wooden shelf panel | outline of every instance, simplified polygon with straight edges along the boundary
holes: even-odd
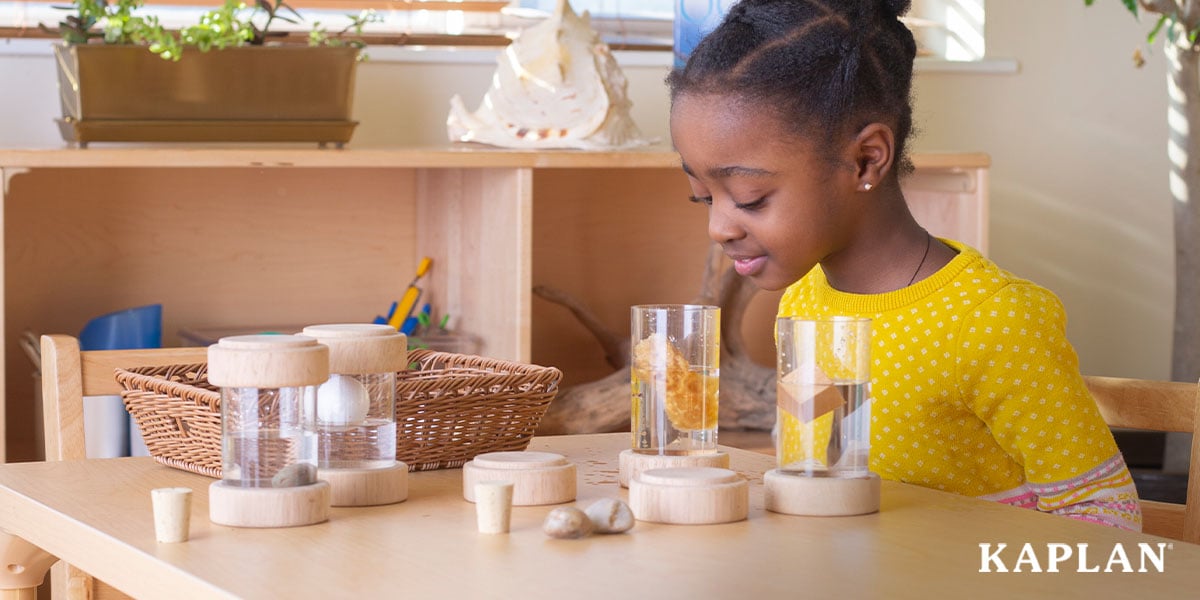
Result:
[[[697,295],[707,243],[705,210],[686,201],[689,190],[676,154],[665,146],[624,152],[514,151],[464,145],[423,148],[319,150],[312,147],[123,145],[85,149],[1,150],[4,268],[0,405],[0,460],[6,444],[13,459],[35,458],[33,369],[16,342],[21,331],[78,333],[88,318],[152,301],[164,303],[164,343],[175,346],[179,328],[277,325],[369,320],[401,294],[421,256],[432,256],[436,264],[424,283],[425,299],[457,318],[460,330],[481,336],[487,356],[559,366],[564,372],[564,385],[597,379],[610,372],[594,340],[565,309],[532,297],[535,283],[558,287],[585,300],[618,336],[628,331],[629,305],[648,302],[684,302]],[[959,239],[986,251],[986,154],[925,154],[912,156],[917,172],[904,183],[914,214],[936,234]],[[760,293],[749,306],[744,330],[752,358],[773,364],[772,329],[778,293]]]

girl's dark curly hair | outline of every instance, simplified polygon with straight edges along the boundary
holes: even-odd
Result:
[[[826,145],[854,133],[873,121],[892,127],[896,140],[896,163],[903,172],[910,168],[904,148],[912,130],[911,83],[916,46],[912,33],[898,18],[908,11],[911,0],[742,0],[733,6],[721,24],[700,41],[684,67],[673,70],[667,78],[672,102],[681,95],[694,93],[730,96],[769,109],[795,133],[810,136],[822,131]]]

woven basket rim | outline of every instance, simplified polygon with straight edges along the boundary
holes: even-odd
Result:
[[[524,450],[557,392],[563,374],[558,368],[475,356],[420,349],[409,352],[409,363],[417,368],[397,372],[397,459],[408,464],[410,470],[458,468],[482,452]],[[152,456],[161,464],[211,477],[220,477],[220,435],[221,393],[207,384],[206,363],[114,368],[125,405],[143,431]],[[185,382],[167,379],[183,375]]]

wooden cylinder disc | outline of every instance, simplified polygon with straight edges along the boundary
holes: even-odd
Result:
[[[301,333],[314,339],[330,348],[329,367],[331,373],[358,375],[404,371],[407,367],[407,337],[389,325],[380,324],[350,323],[314,325],[305,327]]]
[[[329,377],[329,349],[311,337],[294,335],[248,335],[223,338],[208,348],[208,380],[212,385],[223,387],[281,388],[317,385],[324,383]]]
[[[233,527],[268,528],[301,526],[320,523],[328,520],[331,496],[331,487],[325,480],[302,486],[273,488],[256,488],[227,485],[224,481],[217,481],[209,486],[209,508],[210,520],[214,523]]]
[[[479,455],[463,466],[463,495],[465,500],[475,503],[475,483],[487,481],[513,482],[512,505],[517,506],[527,506],[556,504],[574,501],[577,491],[577,468],[561,455],[543,452],[496,452]]]
[[[408,496],[408,468],[404,462],[396,461],[391,466],[382,468],[362,469],[318,469],[317,478],[328,482],[331,487],[331,505],[337,507],[386,505],[405,501]]]
[[[674,467],[642,471],[631,479],[629,489],[630,507],[636,519],[644,521],[673,524],[715,524],[739,521],[747,518],[749,510],[749,485],[745,479],[732,470],[712,467]]]
[[[785,474],[773,469],[764,473],[765,499],[765,509],[777,513],[806,516],[851,516],[878,512],[880,508],[880,477],[872,472],[865,477],[848,478],[832,477],[813,477]]]
[[[621,487],[629,487],[629,483],[636,474],[652,469],[684,467],[710,467],[726,469],[730,466],[728,453],[719,450],[710,454],[684,455],[666,455],[637,453],[630,448],[619,453],[619,463],[618,480]]]

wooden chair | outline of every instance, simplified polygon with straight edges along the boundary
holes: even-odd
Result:
[[[1146,500],[1141,501],[1144,532],[1194,543],[1200,543],[1200,387],[1196,384],[1107,377],[1087,376],[1085,380],[1098,405],[1103,418],[1112,427],[1157,431],[1192,433],[1191,456],[1185,505]]]
[[[134,350],[80,351],[78,340],[67,335],[43,335],[40,340],[46,461],[86,459],[83,416],[83,396],[120,394],[120,388],[113,377],[115,368],[201,363],[207,360],[207,349],[202,347]],[[77,600],[127,597],[115,589],[60,561],[52,570],[52,592],[55,599],[67,598]]]

